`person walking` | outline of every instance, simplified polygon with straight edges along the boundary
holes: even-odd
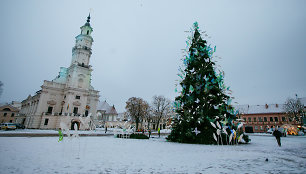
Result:
[[[280,138],[282,135],[282,134],[278,129],[277,127],[276,127],[273,133],[273,137],[274,135],[276,139],[279,146],[281,147],[281,142]]]
[[[107,133],[107,125],[105,128],[105,133]]]
[[[160,128],[158,128],[158,135],[160,138]]]
[[[149,133],[149,137],[150,139],[151,132],[150,128],[148,131]]]

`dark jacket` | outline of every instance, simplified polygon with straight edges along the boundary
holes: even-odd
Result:
[[[277,137],[275,138],[279,138],[283,135],[282,134],[279,130],[275,130],[273,133],[273,136]]]

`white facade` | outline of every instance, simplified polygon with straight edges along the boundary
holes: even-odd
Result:
[[[105,101],[98,103],[97,112],[97,120],[98,126],[111,127],[115,127],[118,123],[119,125],[120,119],[118,118],[118,114],[116,110],[114,105],[112,106],[111,106]]]
[[[74,123],[78,124],[79,129],[86,129],[89,125],[82,125],[80,117],[91,116],[92,121],[96,119],[96,111],[99,98],[99,91],[95,90],[91,85],[91,73],[93,70],[89,64],[92,52],[91,49],[93,38],[91,37],[92,29],[90,25],[90,16],[88,16],[87,22],[81,28],[81,33],[76,38],[75,46],[72,49],[72,58],[70,66],[68,68],[62,67],[60,69],[59,75],[51,81],[45,80],[40,90],[34,96],[30,96],[22,102],[22,107],[20,113],[20,119],[17,119],[17,122],[22,123],[28,128],[53,129],[60,128],[60,122],[65,122],[66,125],[70,125],[73,130]]]

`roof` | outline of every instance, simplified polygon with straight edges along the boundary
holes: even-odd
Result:
[[[105,114],[116,114],[117,116],[117,112],[114,105],[112,106],[111,106],[105,101],[101,102],[99,102],[97,109],[97,111],[105,111]]]
[[[110,106],[106,101],[106,100],[102,102],[99,102],[97,109],[98,110],[103,110],[107,112],[108,111],[110,111]]]
[[[117,115],[118,114],[114,106],[112,106],[110,110],[110,114],[116,114]]]
[[[282,104],[268,104],[264,105],[238,105],[234,106],[235,110],[236,110],[240,113],[247,114],[255,114],[272,113],[284,113],[284,108],[283,110],[284,105]]]
[[[19,109],[15,107],[10,104],[7,104],[0,106],[0,110],[3,111],[5,110],[3,109],[9,108],[9,111],[16,112],[20,111],[19,110]]]

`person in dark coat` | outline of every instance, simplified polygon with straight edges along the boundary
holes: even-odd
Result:
[[[282,134],[278,129],[277,127],[273,133],[273,137],[274,135],[276,139],[279,146],[281,146],[281,142],[280,138]]]
[[[150,128],[148,131],[149,133],[149,137],[150,139],[151,132]]]

